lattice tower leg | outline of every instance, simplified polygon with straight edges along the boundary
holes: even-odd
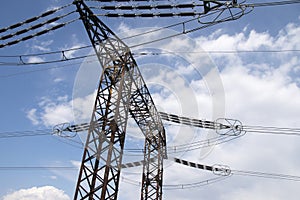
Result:
[[[118,65],[116,66],[107,68],[102,75],[96,101],[90,128],[88,134],[87,142],[86,143],[77,186],[76,190],[75,199],[100,199],[104,200],[113,199],[117,199],[117,194],[119,182],[120,170],[122,159],[128,113],[128,101],[130,96],[131,84],[132,82],[124,67]],[[122,79],[116,83],[110,82],[120,77]]]
[[[145,84],[141,81],[136,81],[142,79],[141,77],[137,76],[135,78],[135,84],[133,84],[133,93],[132,97],[130,101],[130,113],[133,117],[144,134],[145,136],[144,159],[141,194],[141,200],[161,200],[162,198],[163,167],[163,159],[167,157],[166,150],[165,135],[165,131],[163,125],[161,121],[160,116],[155,107],[153,101],[147,88]]]
[[[81,1],[75,2],[88,33],[103,69],[103,71],[97,93],[96,99],[84,152],[75,193],[74,199],[97,199],[106,200],[117,199],[117,195],[120,175],[120,168],[122,161],[122,156],[124,144],[128,114],[129,106],[129,102],[131,95],[132,78],[130,76],[132,68],[132,57],[127,46],[126,46],[116,38],[110,35],[110,30],[101,27],[101,32],[99,28],[100,25],[89,12]]]
[[[141,196],[141,200],[161,200],[162,198],[162,193],[163,171],[163,152],[154,147],[153,144],[150,139],[145,139],[145,145],[144,152],[145,150],[144,156],[144,160],[142,180]],[[151,162],[152,158],[157,158],[153,160],[156,162]]]

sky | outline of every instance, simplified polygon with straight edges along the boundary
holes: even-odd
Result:
[[[300,61],[299,57],[300,43],[300,4],[291,5],[255,8],[252,12],[234,21],[222,23],[187,34],[153,43],[138,45],[165,36],[180,33],[180,28],[176,27],[130,39],[129,36],[177,23],[190,18],[138,18],[132,19],[100,17],[131,49],[155,103],[159,111],[212,121],[222,118],[228,118],[247,126],[280,127],[295,128],[299,127],[300,100]],[[83,151],[82,144],[85,140],[87,132],[82,132],[72,138],[70,134],[58,135],[52,134],[54,126],[64,123],[72,124],[89,122],[101,69],[95,57],[36,65],[19,65],[6,63],[43,62],[65,58],[72,58],[93,53],[91,48],[66,52],[62,55],[62,50],[90,45],[90,41],[81,21],[77,20],[60,29],[11,46],[0,48],[0,88],[1,94],[0,113],[0,187],[0,200],[28,199],[67,200],[73,198]],[[300,137],[291,135],[256,133],[246,132],[243,136],[225,143],[202,148],[196,142],[218,136],[215,131],[203,130],[164,122],[166,129],[168,152],[170,157],[177,157],[197,163],[212,165],[218,164],[229,166],[232,171],[250,171],[300,176],[299,164]],[[208,199],[214,200],[285,199],[295,200],[299,198],[300,181],[283,180],[235,174],[220,181],[212,183],[204,181],[219,177],[210,172],[195,169],[165,160],[163,200]],[[15,0],[4,2],[0,9],[0,29],[41,14],[45,11],[71,3],[71,0],[51,0],[47,1],[27,0],[25,4]],[[119,195],[120,200],[138,199],[140,195],[141,167],[122,170]],[[143,148],[143,136],[136,127],[133,120],[129,118],[125,149]],[[142,154],[125,151],[124,163],[142,160]],[[187,148],[178,152],[178,146],[196,144],[195,151]],[[79,15],[75,12],[65,18],[62,22],[78,19]],[[59,12],[59,15],[76,10],[73,4]],[[34,54],[58,51],[55,55],[34,55]],[[187,184],[198,183],[194,188],[186,189]],[[263,1],[248,0],[247,3],[255,3]],[[196,22],[190,27],[197,27],[202,25]],[[0,45],[15,38],[5,41],[1,40]],[[13,134],[20,137],[6,137]],[[1,35],[15,31],[9,30]],[[73,168],[56,168],[65,166]],[[57,25],[58,21],[51,24]]]

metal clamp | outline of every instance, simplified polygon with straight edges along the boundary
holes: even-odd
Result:
[[[221,124],[227,127],[231,127],[228,129],[216,129],[217,134],[222,135],[235,136],[239,136],[245,134],[245,130],[244,132],[242,124],[239,120],[223,118],[220,118],[216,120],[217,125],[218,124]]]
[[[73,132],[69,129],[71,125],[69,124],[71,123],[60,123],[62,124],[58,124],[53,127],[52,134],[55,135],[66,138],[71,138],[76,136],[76,133],[70,134],[66,134],[66,132],[72,133]]]
[[[218,165],[214,165],[213,168],[213,173],[216,175],[223,176],[227,176],[231,175],[231,171],[230,167],[225,165],[221,165],[217,164]]]

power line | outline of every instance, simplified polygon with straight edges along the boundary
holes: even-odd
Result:
[[[177,184],[165,184],[162,186],[164,190],[178,190],[189,189],[194,188],[201,187],[212,184],[218,182],[222,181],[230,177],[231,176],[223,176],[219,177],[216,177],[209,179],[201,181],[189,183]],[[122,179],[123,182],[136,186],[141,186],[141,184],[139,181],[133,180],[123,176]]]
[[[300,136],[300,128],[284,128],[274,127],[252,126],[243,126],[240,121],[236,120],[226,119],[220,119],[213,122],[194,119],[190,119],[185,117],[181,117],[173,114],[162,113],[160,112],[162,119],[168,121],[178,124],[203,128],[207,128],[216,130],[218,136],[203,140],[196,141],[184,144],[181,144],[167,147],[169,154],[184,153],[182,152],[193,151],[202,148],[213,146],[225,143],[236,139],[242,136],[248,132],[251,133],[278,134],[279,135],[289,135]],[[89,129],[89,123],[84,123],[76,125],[71,125],[67,127],[59,128],[58,125],[56,129],[58,133],[68,132],[78,132],[85,131]],[[143,149],[127,149],[124,150],[133,153],[143,153]],[[93,125],[97,127],[97,124]]]
[[[11,33],[6,35],[2,35],[0,38],[0,40],[6,40],[16,36],[21,35],[33,30],[40,28],[45,25],[49,24],[54,23],[59,20],[65,17],[74,13],[76,11],[71,11],[73,12],[70,12],[66,14],[61,15],[47,20],[38,24],[32,26],[28,28],[20,30],[14,33]],[[55,30],[54,28],[53,30]]]
[[[128,5],[116,4],[97,6],[90,6],[91,9],[96,9],[101,11],[105,11],[107,13],[95,14],[99,16],[114,17],[122,17],[126,18],[131,17],[173,17],[175,16],[182,17],[199,16],[205,14],[210,11],[214,9],[218,9],[218,8],[223,6],[223,4],[219,2],[210,2],[216,5],[210,7],[210,4],[206,2],[198,3],[193,2],[191,3],[179,3],[173,4],[167,1],[163,3],[157,2],[154,4],[136,4]]]
[[[59,19],[60,20],[67,17],[76,12],[75,10],[68,12],[65,14],[61,14],[58,16],[51,16],[57,12],[62,10],[68,7],[73,4],[69,4],[64,6],[53,9],[45,12],[38,16],[30,18],[26,20],[9,26],[4,28],[0,29],[0,33],[4,33],[10,30],[19,29],[15,31],[16,32],[6,34],[1,36],[0,40],[7,40],[34,30],[38,30],[38,31],[29,35],[0,44],[0,48],[17,44],[17,43],[31,39],[35,37],[43,35],[50,32],[61,28],[67,25],[72,23],[78,19],[69,20],[65,22],[59,22]],[[33,24],[31,24],[42,19],[46,18],[47,17],[44,21]],[[20,28],[25,25],[27,25],[27,28]],[[50,24],[50,27],[45,26]],[[45,29],[40,30],[38,29],[43,28]]]
[[[242,123],[238,120],[228,119],[224,118],[222,119],[218,119],[215,121],[206,121],[184,117],[173,114],[171,114],[160,112],[161,118],[166,121],[172,122],[172,123],[184,125],[200,128],[204,128],[216,130],[216,132],[220,135],[236,136],[243,135],[248,132],[249,133],[273,134],[283,135],[287,135],[300,136],[300,128],[284,128],[280,127],[260,126],[254,126],[242,125]]]
[[[173,54],[208,54],[234,54],[253,53],[287,53],[296,52],[300,52],[300,49],[270,49],[268,50],[212,50],[194,51],[177,51],[159,52],[152,52],[146,51],[148,52],[143,52],[133,53],[133,55],[142,55],[140,56],[147,55],[154,55]]]
[[[71,57],[69,58],[65,56],[64,56],[66,52],[70,51],[74,51],[78,49],[90,48],[92,46],[85,46],[77,48],[64,50],[62,51],[58,51],[42,53],[29,54],[19,55],[0,55],[0,58],[15,58],[19,60],[18,62],[3,62],[5,61],[0,62],[0,66],[14,66],[35,65],[39,65],[55,63],[64,62],[75,60],[83,59],[86,58],[96,56],[96,54],[88,54],[80,56]],[[156,56],[160,55],[181,54],[234,54],[257,53],[299,53],[300,51],[299,49],[284,49],[280,50],[214,50],[192,51],[180,51],[158,52],[133,52],[133,55],[138,56]],[[61,54],[60,59],[51,60],[36,62],[25,62],[24,59],[25,57],[36,56],[50,55],[51,54]]]
[[[242,136],[240,136],[232,137],[234,136],[229,136],[223,135],[225,136],[219,136],[203,140],[200,140],[192,142],[181,144],[170,146],[167,147],[168,155],[170,155],[187,152],[194,151],[199,149],[213,146],[222,144],[236,139]],[[62,142],[69,145],[82,149],[84,146],[84,144],[75,140],[71,138],[64,138],[64,139],[59,137],[58,139]],[[126,155],[130,155],[128,154],[126,153],[134,153],[129,156],[143,156],[144,149],[140,148],[125,148],[123,152],[127,154]]]
[[[125,40],[130,39],[141,36],[146,36],[144,35],[150,34],[167,29],[169,29],[173,27],[182,26],[183,26],[188,23],[199,20],[197,19],[191,19],[193,20],[188,20],[178,23],[177,23],[163,27],[158,28],[154,29],[141,33],[140,33],[122,38],[121,39],[121,40]],[[14,56],[0,56],[1,57],[16,57],[20,58],[26,56],[34,56],[50,54],[55,54],[59,53],[59,54],[64,52],[88,48],[93,47],[90,45],[86,46],[81,47],[61,51],[57,51],[45,53],[35,54],[20,55]],[[186,34],[184,30],[183,33],[177,34],[171,37],[174,37],[178,35]],[[147,42],[147,44],[150,43],[158,41],[156,40],[152,40],[154,41]],[[137,44],[133,47],[141,46],[143,44]],[[131,48],[134,46],[129,47]],[[162,40],[161,38],[160,40]]]
[[[235,170],[232,170],[232,173],[235,175],[247,176],[252,177],[264,178],[273,179],[281,180],[296,181],[300,181],[300,176],[291,175],[283,174],[270,173],[254,171]]]
[[[145,42],[131,46],[130,48],[136,47],[155,42],[163,40],[169,38],[195,31],[210,26],[226,21],[230,20],[234,20],[248,13],[250,13],[243,10],[234,15],[237,17],[232,16],[223,18],[210,24],[204,24],[200,27],[188,30],[185,27],[190,23],[194,21],[199,21],[201,17],[210,16],[220,11],[215,11],[202,16],[199,18],[188,20],[163,27],[137,34],[123,38],[121,39],[123,40],[130,39],[141,36],[145,36],[145,35],[157,32],[165,29],[174,28],[180,26],[182,30],[180,33],[167,36],[157,39]],[[57,60],[49,61],[34,63],[24,63],[22,59],[22,57],[29,56],[33,56],[51,54],[55,54],[59,53],[64,55],[64,52],[77,50],[85,48],[89,48],[92,46],[85,46],[77,48],[64,50],[62,51],[58,51],[45,53],[35,54],[22,55],[14,56],[9,56],[12,57],[19,57],[21,62],[15,63],[10,63],[0,62],[0,65],[8,64],[9,65],[35,64],[45,64],[49,63],[60,62],[64,60]],[[243,50],[230,50],[228,51],[206,51],[209,53],[246,53],[255,52],[259,53],[259,52],[263,53],[263,52],[267,53],[268,52],[272,53],[279,52],[295,52],[300,51],[300,50],[259,50],[255,51],[255,50],[251,51]],[[8,56],[0,56],[1,57],[10,57]]]
[[[281,135],[285,135],[300,136],[300,129],[298,128],[287,128],[275,127],[257,126],[243,126],[243,130],[250,133],[270,134]]]
[[[213,50],[193,51],[169,51],[153,52],[149,51],[145,52],[134,52],[131,54],[139,56],[148,55],[154,55],[173,54],[179,53],[182,54],[204,54],[208,53],[213,54],[229,54],[250,53],[285,53],[296,52],[300,52],[300,49],[267,49],[263,50]],[[26,54],[14,55],[0,55],[0,58],[21,58],[37,56],[43,56],[45,55],[60,54],[62,58],[64,54],[70,51],[74,51],[83,49],[92,48],[91,44],[86,46],[83,46],[74,48],[66,49],[58,51],[54,51],[39,53]],[[97,54],[92,54],[94,55],[90,55],[88,56],[93,56]],[[68,58],[65,60],[69,60],[72,58]],[[0,62],[0,64],[2,63],[4,62]]]
[[[300,0],[285,0],[287,1],[282,1],[266,2],[258,3],[248,4],[251,5],[255,5],[253,6],[258,7],[262,4],[265,5],[272,5],[270,6],[277,5],[281,5],[296,4],[300,2]],[[87,0],[85,1],[96,2],[105,2],[109,3],[114,2],[114,3],[118,2],[122,3],[123,2],[127,2],[124,0]],[[161,1],[167,2],[171,2],[168,0],[134,0],[134,2],[163,2]],[[228,2],[228,0],[218,0],[218,2]],[[217,2],[214,0],[207,0],[207,2]],[[248,5],[247,3],[246,5]]]
[[[73,134],[71,134],[67,132],[59,132],[59,133],[54,129],[39,129],[37,130],[33,130],[15,131],[8,131],[0,132],[0,139],[10,138],[25,137],[38,136],[42,136],[49,135],[47,136],[54,135],[64,138],[73,138],[77,135]]]
[[[184,160],[176,158],[169,158],[168,160],[174,161],[175,162],[181,165],[184,165],[192,168],[210,171],[214,172],[215,175],[220,175],[217,177],[215,177],[207,180],[196,182],[168,185],[170,184],[166,184],[162,187],[167,190],[186,189],[188,189],[202,186],[221,181],[235,175],[253,177],[279,180],[296,181],[296,182],[300,181],[300,176],[283,174],[271,173],[261,172],[257,171],[235,170],[231,170],[228,166],[220,165],[212,165],[214,166],[205,165]],[[124,164],[125,168],[130,168],[139,166],[143,165],[143,162],[134,162],[130,163]],[[123,180],[128,183],[133,185],[140,186],[140,182],[130,179],[123,177]],[[153,162],[155,161],[150,161]]]
[[[170,155],[187,152],[194,151],[200,149],[218,145],[228,142],[229,142],[238,138],[242,136],[231,137],[233,136],[218,136],[216,137],[215,137],[203,140],[200,140],[192,142],[181,144],[170,146],[167,147],[168,155]],[[135,153],[136,156],[143,156],[143,151],[145,150],[136,148],[137,149],[132,149],[128,148],[130,149],[124,149],[125,152],[134,153]]]
[[[150,55],[155,55],[174,54],[178,54],[176,53],[183,54],[208,54],[206,53],[213,54],[230,54],[251,53],[283,53],[300,52],[300,49],[267,49],[263,50],[212,50],[192,51],[169,51],[153,52],[149,51],[145,52],[134,52],[131,54],[139,56]],[[69,51],[74,51],[87,48],[91,48],[93,46],[82,46],[82,47],[67,49],[59,51],[48,52],[40,53],[27,54],[17,55],[0,55],[0,58],[20,58],[35,56],[40,56],[52,54],[59,54],[63,55],[65,53]],[[80,57],[81,58],[83,58],[91,56],[95,56],[97,54],[91,54]],[[67,58],[66,61],[70,60],[72,60],[72,58]],[[27,64],[36,64],[34,63],[24,63]],[[66,60],[57,60],[60,61],[64,61]],[[0,64],[2,63],[4,62],[0,62]],[[76,58],[78,57],[73,57]]]
[[[45,129],[43,130],[24,131],[18,131],[4,132],[0,132],[0,139],[11,138],[29,137],[36,136],[43,136],[50,135],[52,134],[50,129]]]
[[[258,7],[273,6],[278,6],[285,5],[296,4],[300,3],[300,0],[285,0],[287,1],[283,1],[267,2],[262,2],[249,4],[245,4],[246,6],[253,7]]]
[[[33,171],[40,170],[78,170],[78,168],[77,167],[67,166],[1,166],[0,169],[0,171],[14,171],[18,170],[16,171],[25,170],[35,170]]]
[[[140,4],[134,5],[111,5],[107,6],[105,5],[96,7],[94,6],[90,6],[91,9],[95,9],[94,8],[102,10],[142,10],[161,9],[171,9],[190,8],[194,8],[198,6],[204,6],[204,4],[197,4],[193,2],[194,3],[174,4],[160,4],[154,5],[149,4],[145,5],[138,5]]]
[[[221,134],[216,137],[210,138],[205,140],[201,140],[184,144],[177,145],[173,146],[167,146],[168,154],[173,154],[196,150],[202,148],[218,145],[223,143],[228,142],[243,136],[243,134],[241,133],[229,134],[227,131],[227,134]],[[231,129],[231,126],[226,126],[220,123],[216,123],[214,122],[211,124],[207,121],[192,119],[186,120],[189,118],[178,117],[178,116],[160,112],[160,114],[163,120],[174,120],[179,123],[181,122],[187,125],[197,125],[197,127],[203,127],[213,129],[217,128],[221,130],[220,128],[223,127]],[[83,123],[72,125],[67,123],[59,124],[53,127],[54,132],[58,135],[63,134],[67,132],[71,132],[76,133],[89,130],[91,124],[87,123]],[[143,153],[143,149],[125,149],[125,151],[136,153]],[[98,124],[93,124],[94,128],[100,125]]]
[[[141,35],[144,35],[159,31],[165,29],[171,28],[175,28],[179,26],[181,27],[182,31],[179,33],[167,36],[164,36],[158,39],[151,41],[142,42],[142,43],[131,46],[130,48],[136,47],[151,43],[160,41],[180,35],[185,34],[192,32],[212,26],[216,24],[221,23],[226,21],[230,21],[238,19],[244,15],[252,11],[246,11],[247,7],[230,7],[229,5],[225,4],[224,3],[224,8],[222,8],[210,11],[209,13],[205,13],[197,18],[170,25],[165,27],[145,32]],[[76,18],[76,20],[72,20],[52,27],[37,33],[24,37],[20,39],[9,42],[4,44],[0,44],[0,48],[2,48],[6,46],[10,46],[18,43],[32,38],[38,36],[42,35],[51,31],[54,30],[61,28],[64,26],[77,20]],[[211,22],[201,22],[201,19],[207,17],[211,17],[212,15],[216,15],[213,21]],[[191,22],[195,21],[202,26],[196,28],[192,27],[193,28],[188,28],[188,26]],[[122,40],[130,39],[137,36],[139,36],[142,34],[137,34],[137,35],[124,38]],[[223,14],[225,10],[230,10],[228,16],[223,16]],[[231,9],[237,9],[240,11],[235,12],[231,11]]]
[[[210,171],[214,172],[214,174],[216,174],[224,176],[233,175],[250,176],[262,178],[278,179],[283,180],[296,181],[300,181],[300,176],[283,174],[271,173],[262,172],[256,171],[234,170],[231,169],[227,166],[222,165],[218,165],[210,166],[196,163],[177,158],[173,158],[175,159],[169,159],[179,164],[187,166],[193,168]]]
[[[189,20],[168,26],[168,28],[175,27],[179,25],[183,26],[182,33],[160,38],[156,40],[140,43],[142,44],[137,44],[131,47],[135,47],[151,43],[156,42],[183,34],[185,34],[211,26],[222,22],[231,20],[235,20],[246,14],[252,11],[245,12],[246,7],[251,7],[251,8],[263,6],[267,6],[282,5],[300,3],[300,0],[293,0],[295,1],[273,2],[263,3],[247,4],[243,5],[243,4],[234,5],[233,7],[226,7],[222,9],[210,12],[209,14],[205,14],[202,16],[196,19]],[[191,22],[196,20],[200,23],[200,18],[215,14],[219,12],[222,14],[226,9],[231,9],[234,8],[238,8],[242,11],[233,14],[230,10],[231,16],[220,19],[216,19],[212,22],[207,24],[206,23],[202,26],[188,30],[185,28],[187,24]],[[4,44],[0,44],[0,49],[6,46],[10,46],[18,43],[44,34],[57,29],[64,27],[64,26],[73,22],[77,20],[72,20],[52,27],[36,33]],[[59,10],[70,5],[68,5],[57,9],[55,9],[42,14],[42,15],[38,16],[10,26],[5,28],[1,29],[2,32],[6,31],[37,20],[38,19],[54,13]],[[9,35],[3,37],[7,39],[16,35],[22,34],[30,30],[36,29],[34,27],[40,27],[51,22],[50,20],[35,26],[22,30]],[[51,19],[56,21],[62,17],[58,17]],[[156,14],[150,13],[148,14],[152,17]],[[76,11],[72,12],[62,16],[63,17],[72,13]],[[168,13],[173,15],[177,15],[173,13]],[[143,33],[144,35],[149,33]],[[128,39],[127,37],[123,40]],[[217,16],[220,17],[220,15]],[[128,37],[131,38],[133,37]]]
[[[67,49],[65,49],[57,51],[52,51],[40,53],[23,54],[17,55],[0,55],[0,58],[12,58],[17,57],[15,58],[25,57],[40,56],[52,54],[57,54],[64,55],[66,53],[72,51],[70,52],[74,51],[88,48],[92,48],[92,45],[85,45],[87,46],[83,46]]]
[[[0,139],[10,138],[23,137],[39,136],[50,135],[54,135],[59,136],[58,139],[62,142],[69,145],[82,149],[84,146],[84,144],[73,139],[76,135],[72,134],[72,135],[68,134],[65,132],[59,132],[59,133],[54,129],[44,129],[44,130],[22,131],[20,131],[0,132]],[[232,137],[224,135],[223,136],[219,136],[212,138],[211,138],[204,140],[200,140],[188,143],[171,146],[168,146],[168,154],[173,154],[191,151],[197,150],[198,149],[207,147],[221,144],[236,139],[242,136]],[[143,155],[143,149],[124,149],[125,152],[134,153],[139,153],[135,155],[139,156]],[[62,139],[66,139],[67,140],[62,140]],[[80,130],[78,131],[82,131],[84,130]]]
[[[95,56],[95,54],[90,55],[91,54],[80,56],[68,58],[64,57],[61,59],[52,60],[36,62],[26,62],[21,58],[23,57],[19,57],[20,61],[20,62],[16,63],[12,63],[6,62],[8,63],[2,62],[0,62],[0,66],[6,65],[11,66],[29,65],[36,65],[47,64],[63,62],[75,60],[82,59],[90,57]]]
[[[86,0],[84,1],[97,2],[103,2],[107,3],[110,2],[108,3],[115,2],[128,2],[128,0]],[[149,2],[153,2],[160,1],[158,2],[162,1],[166,1],[164,0],[131,0],[134,2],[147,2],[151,1]]]
[[[20,72],[4,75],[0,75],[0,78],[6,78],[22,75],[38,72],[50,70],[54,69],[58,69],[68,67],[74,67],[74,65],[78,64],[78,65],[83,63],[81,62],[76,62],[78,63],[73,63],[57,66],[50,67],[38,69],[26,71]],[[94,62],[96,61],[95,59]]]
[[[70,6],[71,5],[73,4],[69,4],[67,5],[50,10],[47,11],[38,16],[33,17],[25,20],[21,22],[11,25],[7,27],[3,28],[0,29],[0,33],[7,32],[5,31],[15,29],[26,24],[28,24],[38,20],[45,17],[53,14],[57,12],[58,11]]]
[[[229,1],[224,1],[224,3],[220,3],[223,1],[203,1],[203,3],[197,4],[194,2],[190,3],[178,4],[172,4],[168,1],[164,1],[164,3],[154,4],[137,4],[129,5],[125,4],[125,5],[115,3],[108,6],[104,5],[95,7],[94,5],[89,8],[93,9],[97,9],[103,11],[114,11],[114,13],[110,12],[101,14],[97,14],[99,15],[109,17],[122,17],[126,18],[131,17],[158,17],[189,16],[198,16],[212,10],[217,9],[223,5],[229,7],[229,5],[236,8],[239,7],[250,7],[252,8],[266,6],[274,6],[294,4],[300,3],[300,1],[296,0],[292,0],[288,1],[264,2],[258,3],[246,4],[245,2],[241,3],[234,2],[230,3]],[[188,12],[178,12],[178,9],[186,9],[184,10],[192,9]],[[194,12],[200,7],[205,10],[202,12]],[[145,11],[144,10],[153,11],[148,13],[142,13],[144,12],[138,13],[137,11]],[[173,12],[166,13],[165,11],[162,12],[161,10],[168,10]],[[215,6],[210,7],[209,3],[215,3]],[[159,10],[161,12],[152,12],[155,10]],[[127,11],[135,11],[130,13]],[[112,1],[107,1],[110,2]],[[122,2],[124,1],[119,1]]]
[[[0,48],[2,48],[8,46],[14,45],[20,42],[29,40],[30,39],[34,38],[38,36],[40,36],[55,30],[62,28],[67,25],[72,23],[78,20],[79,19],[75,19],[62,23],[58,24],[51,27],[35,33],[21,38],[16,40],[11,41],[3,44],[0,44]]]
[[[181,165],[197,169],[205,170],[210,171],[215,173],[213,174],[223,177],[229,177],[233,175],[245,176],[252,177],[272,179],[279,180],[296,181],[296,182],[300,181],[300,176],[294,175],[283,174],[273,173],[269,173],[257,171],[237,170],[231,170],[228,166],[218,165],[214,165],[212,166],[200,164],[184,160],[177,158],[167,160],[173,161]],[[70,166],[0,166],[0,170],[49,170],[53,169],[58,170],[78,170],[78,167]],[[167,187],[172,187],[185,186],[179,189],[183,189],[192,188],[187,186],[193,186],[202,185],[203,180],[200,182],[184,184],[168,185],[164,185]],[[122,168],[130,168],[137,167],[143,165],[143,161],[136,162],[128,163],[122,165]],[[214,178],[211,180],[221,180],[218,178]],[[155,162],[153,160],[149,162]],[[138,181],[134,181],[135,183]]]
[[[169,155],[186,152],[193,151],[203,148],[209,147],[222,144],[236,139],[244,135],[232,136],[225,135],[221,135],[219,136],[218,136],[203,140],[199,140],[187,143],[170,146],[170,145],[166,148],[169,150],[167,150]],[[71,132],[76,133],[88,130],[89,126],[88,123],[83,123],[79,125],[81,126],[73,125],[60,130],[59,125],[55,126],[57,128],[53,128],[53,134],[62,137],[58,137],[59,140],[64,143],[81,149],[84,147],[84,143],[74,140],[75,135],[71,135],[73,137],[65,137],[70,135],[65,132]],[[126,153],[135,153],[131,156],[142,156],[144,151],[144,149],[138,148],[125,148],[124,151]]]

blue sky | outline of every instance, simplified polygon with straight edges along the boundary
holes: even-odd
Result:
[[[300,97],[300,65],[299,52],[264,53],[204,54],[203,52],[226,50],[240,51],[245,50],[255,51],[262,50],[300,50],[300,4],[294,5],[256,8],[249,14],[236,21],[224,23],[186,35],[158,43],[146,45],[132,49],[133,52],[173,52],[173,54],[164,54],[157,56],[135,56],[148,85],[151,90],[153,98],[159,110],[202,119],[214,120],[219,117],[226,117],[240,120],[247,125],[256,125],[286,127],[299,127]],[[23,66],[0,65],[1,121],[0,134],[17,131],[51,130],[55,124],[67,122],[88,122],[98,77],[101,72],[92,58],[90,60],[79,60],[41,65]],[[294,136],[281,136],[249,133],[239,139],[208,149],[203,149],[174,155],[196,162],[208,164],[226,164],[235,169],[259,171],[285,174],[300,175],[297,167],[300,163],[298,156],[300,139]],[[0,138],[0,167],[15,166],[79,166],[82,155],[82,148],[68,139],[51,135],[41,136],[10,138]],[[224,181],[190,190],[164,191],[164,199],[197,199],[201,198],[220,199],[298,199],[299,182],[277,180],[238,176],[232,176]],[[78,174],[77,170],[59,170],[51,168],[42,170],[24,169],[0,170],[0,197],[6,200],[19,199],[30,193],[32,198],[45,191],[53,194],[47,199],[72,199]],[[0,49],[0,56],[11,55],[19,55],[57,51],[90,44],[81,21],[77,21],[66,27],[42,36],[11,46]],[[14,0],[4,2],[0,9],[0,28],[5,27],[37,15],[49,9],[72,3],[66,0],[56,0],[46,1],[28,0],[24,3]],[[145,31],[152,27],[164,26],[178,22],[180,18],[152,19],[117,19],[103,18],[104,22],[122,37]],[[164,183],[167,185],[197,182],[214,176],[210,174],[166,162],[166,166]],[[199,134],[215,134],[197,130],[192,128],[167,125],[168,145],[184,144],[201,138]],[[142,138],[131,120],[128,129],[127,148],[141,147]],[[139,188],[122,181],[119,197],[123,200],[139,198]],[[141,168],[124,170],[122,177],[139,181]],[[131,46],[155,35],[125,41]],[[46,61],[53,58],[45,56],[41,57],[30,56],[31,61]],[[0,57],[0,63],[10,61],[19,62],[18,58]],[[135,157],[128,155],[123,158],[127,161],[141,160],[141,156]],[[88,53],[90,50],[71,52],[70,57]],[[79,14],[75,13],[69,19],[77,18]],[[75,10],[72,4],[66,11]],[[80,138],[76,136],[75,141],[80,143]],[[262,2],[248,0],[247,3]],[[165,33],[171,33],[175,30],[169,30]]]

